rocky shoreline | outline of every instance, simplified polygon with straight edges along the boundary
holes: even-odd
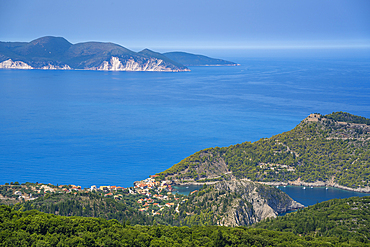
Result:
[[[296,186],[317,187],[331,187],[345,190],[363,193],[370,193],[370,187],[360,188],[356,188],[356,189],[348,187],[343,186],[333,182],[329,182],[317,181],[312,183],[301,181],[295,180],[297,181],[279,182],[257,182],[259,183],[267,185],[276,186],[285,186],[289,185]]]
[[[317,181],[312,183],[308,182],[300,181],[302,180],[298,179],[294,181],[282,182],[264,182],[254,181],[261,184],[263,184],[273,186],[285,186],[289,185],[294,186],[318,187],[331,187],[345,190],[363,193],[370,193],[370,187],[360,188],[356,188],[356,189],[340,185],[332,181],[322,182],[324,181]],[[173,181],[173,184],[182,186],[185,185],[205,185],[203,184],[209,185],[218,183],[220,181],[206,182],[192,182],[180,183]],[[243,180],[249,181],[251,180],[245,179],[240,179]]]

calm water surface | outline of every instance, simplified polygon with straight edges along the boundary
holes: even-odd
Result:
[[[365,196],[370,196],[370,194],[366,193],[362,193],[350,191],[329,187],[326,190],[326,187],[312,187],[314,188],[299,186],[288,186],[284,187],[280,185],[278,188],[289,195],[290,197],[299,202],[305,206],[315,205],[314,204],[332,199],[338,199],[352,197],[356,196],[360,197]]]
[[[186,195],[189,195],[191,191],[192,192],[198,190],[201,188],[202,188],[202,186],[196,185],[185,185],[181,186],[173,186],[174,191],[172,192],[175,193]]]
[[[370,61],[365,59],[278,59],[242,59],[236,61],[242,65],[237,67],[191,67],[192,72],[180,73],[70,71],[15,70],[0,70],[0,184],[13,181],[24,182],[28,181],[58,184],[74,184],[86,187],[93,185],[110,185],[131,186],[133,182],[164,170],[201,149],[218,146],[226,146],[247,141],[254,141],[290,130],[309,114],[315,112],[326,114],[336,111],[344,111],[370,118]]]

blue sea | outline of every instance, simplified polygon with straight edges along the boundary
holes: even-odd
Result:
[[[219,146],[227,146],[247,141],[257,141],[292,129],[311,113],[327,114],[336,111],[344,111],[370,118],[370,58],[348,56],[331,58],[315,57],[238,57],[227,58],[241,65],[236,67],[190,67],[191,72],[176,73],[160,72],[112,72],[90,71],[16,70],[0,70],[0,184],[7,182],[37,182],[57,184],[73,184],[88,187],[92,185],[103,185],[132,186],[133,182],[162,171],[201,149]]]

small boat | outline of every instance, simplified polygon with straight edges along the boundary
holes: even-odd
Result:
[[[279,186],[276,186],[277,189]]]
[[[313,186],[312,186],[309,188],[313,189]]]
[[[303,187],[304,191],[306,188],[307,187]]]
[[[188,188],[190,187],[185,187]]]
[[[326,187],[326,190],[328,190],[328,187]]]
[[[286,187],[285,185],[284,188]]]

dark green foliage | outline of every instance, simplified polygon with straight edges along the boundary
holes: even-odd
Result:
[[[364,117],[353,115],[349,113],[345,112],[334,112],[331,114],[325,115],[324,117],[335,121],[342,122],[354,123],[361,124],[365,124],[370,125],[370,119],[368,119]]]
[[[290,213],[282,217],[263,221],[254,225],[254,227],[286,232],[290,232],[310,237],[323,236],[337,237],[343,240],[354,240],[365,243],[370,243],[370,197],[351,197],[353,198],[341,199],[335,199],[313,205],[293,213]]]
[[[95,193],[79,193],[76,195],[69,193],[57,193],[55,194],[48,194],[35,200],[16,204],[13,208],[23,211],[35,209],[46,213],[50,213],[63,216],[73,216],[98,217],[108,219],[115,219],[122,223],[125,222],[130,222],[133,224],[151,225],[153,221],[153,218],[142,213],[132,206],[135,202],[135,198],[131,198],[127,196],[125,201],[117,201],[112,198],[106,198]]]
[[[143,226],[138,225],[134,226],[125,226],[114,220],[107,220],[99,218],[73,217],[65,217],[42,213],[35,210],[21,212],[4,205],[0,207],[0,246],[88,246],[92,247],[97,246],[167,246],[171,247],[176,246],[347,246],[347,240],[337,238],[323,237],[314,237],[308,238],[300,237],[291,233],[284,233],[260,229],[234,228],[211,226],[195,227]],[[364,243],[354,240],[350,240],[349,243],[354,246],[360,246]]]

